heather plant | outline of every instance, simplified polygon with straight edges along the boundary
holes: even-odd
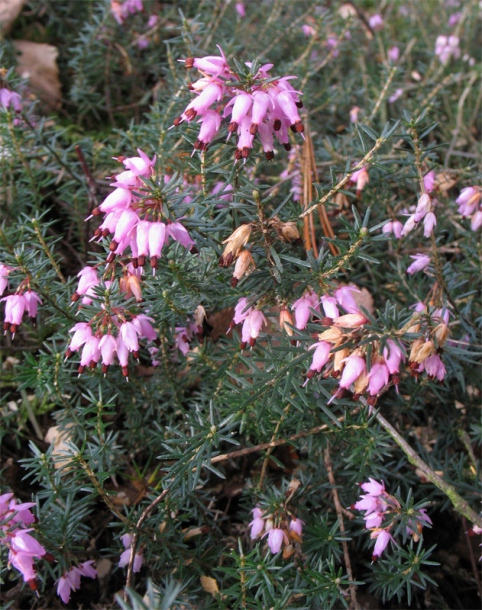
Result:
[[[0,69],[0,148],[1,164],[0,290],[2,322],[2,481],[0,505],[1,600],[5,608],[255,608],[472,607],[480,592],[477,538],[482,530],[480,507],[480,235],[482,212],[478,142],[480,131],[478,2],[406,2],[266,2],[118,0],[65,3],[43,0],[26,3],[4,40]],[[24,39],[57,47],[62,103],[46,106],[40,83],[22,68],[16,50]]]

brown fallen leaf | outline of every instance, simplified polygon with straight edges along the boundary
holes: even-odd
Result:
[[[30,87],[41,101],[46,112],[50,112],[59,108],[61,104],[61,84],[59,80],[59,70],[56,61],[58,55],[58,51],[56,47],[48,44],[31,42],[26,40],[15,40],[13,43],[19,53],[17,67],[16,69],[22,78],[28,79]]]
[[[200,578],[202,587],[205,591],[214,595],[214,594],[219,593],[219,589],[216,581],[214,578],[206,576],[201,576]]]
[[[20,13],[24,4],[25,4],[26,0],[0,0],[0,34],[8,34],[14,21]]]
[[[435,188],[442,192],[448,191],[450,189],[455,185],[457,181],[450,173],[446,172],[440,172],[436,174],[435,181]]]

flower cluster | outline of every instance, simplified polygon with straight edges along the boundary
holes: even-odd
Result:
[[[376,540],[372,555],[373,562],[380,557],[390,541],[395,542],[390,532],[396,524],[393,515],[402,515],[402,509],[399,500],[386,492],[384,482],[379,483],[370,477],[368,482],[361,484],[361,489],[366,493],[361,495],[360,499],[351,508],[365,512],[364,518],[366,529],[371,530],[370,539]],[[432,524],[431,520],[426,513],[426,509],[422,508],[413,512],[415,514],[407,521],[406,534],[413,537],[415,541],[419,540],[423,526]]]
[[[132,540],[132,534],[125,534],[120,537],[125,550],[121,555],[119,562],[119,567],[124,567],[128,565],[130,560]],[[139,572],[142,566],[143,562],[143,556],[141,552],[137,552],[134,556],[133,568],[133,572]]]
[[[115,0],[111,0],[111,11],[114,17],[119,24],[122,25],[130,15],[133,15],[144,10],[142,0],[125,0],[121,1]]]
[[[183,60],[186,68],[197,68],[202,74],[201,78],[188,86],[197,96],[187,106],[182,114],[173,122],[176,126],[185,121],[189,123],[197,118],[201,125],[194,148],[201,151],[205,150],[217,134],[224,118],[230,117],[228,128],[228,139],[232,133],[236,133],[238,138],[235,159],[247,158],[257,135],[268,159],[274,158],[274,135],[286,150],[290,150],[289,129],[296,133],[302,133],[304,129],[298,110],[303,106],[298,93],[289,82],[295,76],[286,76],[274,79],[270,74],[273,64],[267,64],[241,75],[230,67],[222,50],[218,47],[222,55],[199,58],[190,58]],[[247,69],[251,68],[253,64],[247,63]]]
[[[271,515],[264,513],[258,506],[252,510],[253,518],[249,525],[251,529],[250,536],[252,540],[267,537],[267,543],[270,550],[273,554],[277,554],[283,547],[283,557],[287,558],[293,553],[293,542],[301,543],[302,539],[302,531],[304,523],[301,519],[285,515],[281,518],[275,518]]]
[[[424,237],[430,237],[437,222],[436,217],[433,211],[435,202],[431,198],[429,194],[423,193],[420,197],[414,213],[409,216],[402,230],[401,235],[404,236],[408,235],[418,224],[423,219],[424,231]]]
[[[0,88],[0,110],[8,111],[12,111],[17,114],[21,113],[22,109],[22,103],[21,96],[17,93],[6,88]],[[16,126],[19,125],[21,122],[19,118],[15,118],[12,123]]]
[[[188,232],[179,220],[173,221],[167,218],[162,197],[151,197],[142,180],[153,177],[156,156],[151,161],[143,151],[138,150],[139,157],[119,158],[126,170],[117,175],[111,186],[115,187],[114,191],[108,195],[101,205],[92,212],[93,217],[105,213],[104,220],[95,232],[94,236],[100,239],[112,234],[113,238],[109,246],[110,252],[107,262],[112,262],[116,255],[121,255],[130,247],[133,268],[143,267],[148,257],[154,273],[163,248],[168,243],[169,238],[180,243],[184,248],[191,249],[194,243]]]
[[[452,35],[449,36],[441,35],[437,37],[435,47],[435,53],[439,58],[440,62],[444,65],[448,63],[451,57],[457,59],[460,57],[461,53],[459,45],[459,37]]]
[[[113,308],[110,312],[104,309],[93,317],[89,322],[78,322],[69,332],[73,333],[71,341],[66,352],[66,359],[82,348],[81,358],[78,370],[80,376],[86,367],[95,368],[98,362],[102,361],[102,370],[105,375],[110,365],[114,364],[116,357],[124,376],[128,381],[128,369],[129,353],[132,353],[135,358],[139,358],[139,339],[145,339],[150,342],[157,342],[157,335],[151,323],[153,319],[143,314],[133,314],[121,308]]]
[[[248,275],[255,269],[256,265],[250,250],[244,249],[254,231],[260,234],[271,232],[275,238],[285,243],[296,243],[300,241],[300,235],[296,223],[292,221],[283,222],[276,215],[262,225],[259,223],[250,223],[241,225],[222,243],[226,245],[218,263],[222,267],[229,267],[235,260],[235,265],[231,282],[232,287],[236,286],[241,278]]]
[[[31,320],[35,321],[37,315],[38,307],[42,302],[38,294],[30,288],[29,279],[27,278],[21,282],[14,294],[8,295],[4,297],[0,300],[5,302],[5,312],[3,329],[5,334],[9,330],[13,339],[19,325],[21,324],[24,314],[27,313]],[[14,269],[4,264],[0,264],[0,297],[8,288],[8,276]]]
[[[479,187],[471,186],[463,189],[456,201],[459,207],[458,210],[463,217],[471,217],[471,229],[474,231],[478,230],[482,225],[482,192]]]
[[[256,340],[260,333],[262,327],[268,323],[262,312],[249,305],[246,297],[242,297],[238,302],[235,308],[233,319],[229,328],[229,331],[238,324],[243,323],[242,330],[241,349],[245,349],[248,343],[252,348],[256,344]]]
[[[348,391],[352,392],[355,400],[364,394],[368,395],[367,402],[371,405],[375,405],[378,396],[391,384],[398,386],[400,368],[409,350],[409,368],[412,375],[416,377],[424,371],[430,379],[443,381],[446,371],[440,355],[449,333],[448,325],[449,317],[449,310],[435,309],[430,313],[423,303],[417,305],[413,322],[406,332],[421,335],[409,345],[399,337],[381,342],[377,336],[370,337],[370,333],[365,332],[363,327],[368,321],[365,314],[361,312],[352,294],[356,289],[352,287],[342,287],[336,291],[333,297],[326,295],[320,299],[326,316],[321,319],[321,325],[330,327],[318,335],[319,341],[307,348],[314,351],[311,365],[307,373],[307,381],[322,371],[325,378],[330,376],[339,380],[332,399],[343,397]],[[318,312],[319,303],[316,293],[308,292],[296,304],[297,326],[304,328],[312,311]],[[349,313],[340,315],[339,306]],[[366,338],[372,338],[370,351]]]
[[[60,578],[57,584],[57,593],[64,603],[68,603],[72,591],[77,591],[80,587],[80,580],[82,576],[94,579],[97,578],[97,571],[92,564],[95,563],[91,560],[79,564],[78,566],[73,567]]]
[[[21,503],[17,504],[12,492],[0,495],[0,519],[2,535],[0,539],[0,543],[9,549],[8,562],[22,573],[23,578],[34,591],[37,587],[36,574],[33,559],[38,558],[52,559],[51,555],[47,553],[45,549],[34,537],[29,534],[34,528],[29,528],[36,520],[30,509],[35,506],[35,502]]]

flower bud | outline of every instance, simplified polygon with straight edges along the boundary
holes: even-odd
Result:
[[[255,269],[255,263],[250,251],[246,250],[240,251],[240,253],[236,262],[231,282],[231,286],[235,287],[240,279],[245,275],[249,275],[250,272]]]
[[[286,332],[290,337],[293,336],[294,332],[290,325],[294,326],[293,319],[290,313],[287,309],[281,309],[280,314],[279,322],[280,328]]]
[[[227,244],[223,253],[219,261],[219,265],[223,267],[229,266],[238,255],[243,246],[248,242],[252,229],[251,224],[243,224],[234,231],[231,236],[222,242],[223,244]]]
[[[412,345],[409,360],[414,363],[421,363],[427,358],[434,353],[435,347],[432,341],[425,341],[422,339],[417,339]]]

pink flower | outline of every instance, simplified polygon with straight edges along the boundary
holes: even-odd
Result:
[[[278,553],[281,549],[283,542],[287,538],[285,533],[282,529],[278,528],[272,528],[268,533],[268,544],[270,551],[274,554]]]
[[[76,324],[69,332],[74,332],[73,336],[68,349],[72,353],[77,351],[80,347],[86,343],[86,341],[92,337],[92,330],[89,324],[81,322]]]
[[[242,332],[242,343],[244,344],[249,343],[252,348],[255,344],[256,340],[261,330],[262,326],[267,324],[266,318],[261,311],[257,310],[252,310],[249,314],[245,319],[243,323]]]
[[[376,541],[372,556],[373,561],[380,557],[382,553],[388,544],[391,539],[393,542],[393,538],[389,532],[384,529],[376,529],[371,534],[371,539],[376,539]]]
[[[406,222],[401,232],[401,236],[405,236],[409,234],[415,227],[417,223],[416,224],[415,216],[411,215]]]
[[[195,243],[184,226],[180,222],[176,221],[168,224],[167,227],[167,236],[170,236],[173,240],[178,242],[185,248],[190,249]]]
[[[326,317],[333,319],[338,318],[340,315],[337,305],[338,301],[336,297],[332,297],[328,295],[321,296],[321,302]]]
[[[26,309],[30,318],[35,318],[37,314],[38,303],[42,304],[42,301],[37,293],[29,289],[24,294],[26,305]]]
[[[298,537],[302,537],[302,531],[304,523],[305,522],[300,519],[296,518],[292,518],[290,522],[289,527],[290,532],[294,532]]]
[[[5,311],[4,328],[5,332],[10,326],[10,331],[13,339],[18,325],[20,325],[23,317],[24,312],[27,306],[27,302],[24,296],[19,294],[15,294],[2,298],[1,301],[5,301]]]
[[[6,265],[2,264],[0,264],[0,296],[2,296],[5,290],[8,286],[8,277],[9,273],[13,270],[12,268]]]
[[[313,27],[307,24],[303,24],[301,27],[302,32],[306,37],[310,37],[315,35],[316,33],[316,29]]]
[[[404,91],[403,88],[397,88],[391,96],[389,96],[388,101],[391,104],[395,103],[403,94]]]
[[[353,123],[357,123],[358,121],[358,113],[360,112],[360,108],[358,106],[354,106],[350,111],[349,113],[350,117],[350,122]]]
[[[242,19],[244,18],[246,14],[244,2],[240,1],[239,1],[235,3],[235,9],[238,16]]]
[[[103,370],[105,366],[104,374],[106,371],[108,366],[112,365],[114,362],[114,355],[117,349],[117,342],[115,337],[114,337],[110,333],[103,335],[99,342],[99,347],[102,359]]]
[[[478,210],[473,216],[471,220],[471,228],[474,232],[481,228],[482,224],[482,210]]]
[[[87,366],[95,366],[98,361],[100,357],[99,338],[94,336],[90,336],[86,341],[83,348],[80,363],[79,369],[79,373],[83,372],[83,369]]]
[[[383,27],[384,25],[383,20],[380,14],[375,14],[370,17],[368,21],[371,28],[375,31],[379,31],[384,28]]]
[[[385,494],[385,485],[383,481],[380,483],[370,477],[368,482],[361,484],[361,489],[371,496],[379,496]]]
[[[208,145],[215,137],[220,127],[221,121],[221,117],[219,113],[211,110],[209,110],[201,117],[200,122],[202,123],[197,140],[194,145],[194,148],[198,150],[206,150]]]
[[[385,516],[383,512],[375,511],[364,516],[365,524],[366,529],[370,529],[379,528],[382,523]]]
[[[120,325],[120,336],[124,342],[128,350],[132,352],[139,352],[138,334],[139,332],[136,326],[133,322],[125,322]]]
[[[311,291],[306,291],[304,295],[293,303],[292,308],[295,312],[295,324],[297,329],[302,330],[306,327],[311,314],[311,310],[318,307],[319,299],[318,295]]]
[[[356,354],[353,354],[344,360],[345,364],[339,384],[340,388],[348,389],[352,383],[356,381],[360,375],[364,373],[366,366],[364,358]]]
[[[414,216],[414,220],[418,223],[420,220],[424,218],[427,213],[431,210],[431,200],[429,194],[423,193],[418,201]]]
[[[396,46],[392,46],[388,51],[387,56],[388,54],[388,59],[393,62],[397,62],[399,58],[400,52],[398,47]]]
[[[459,207],[459,212],[462,216],[467,217],[472,215],[476,210],[481,200],[481,192],[479,188],[475,187],[465,187],[461,192],[459,196],[456,201]]]
[[[383,355],[388,369],[391,374],[398,374],[400,366],[400,362],[405,360],[405,354],[403,348],[392,339],[388,339],[385,347],[383,351]]]
[[[242,297],[238,302],[234,309],[234,313],[233,322],[235,325],[240,323],[244,321],[252,311],[252,307],[247,307],[247,302],[248,302],[246,297]]]
[[[403,226],[401,222],[396,220],[392,221],[390,221],[386,224],[384,226],[382,230],[383,233],[393,233],[394,236],[398,239],[400,239],[402,235]]]
[[[329,360],[331,353],[331,347],[330,343],[323,341],[314,344],[309,347],[310,350],[314,349],[313,359],[310,367],[310,371],[315,371],[320,372]]]
[[[357,304],[353,295],[360,292],[356,287],[352,286],[342,286],[335,291],[334,295],[339,304],[343,309],[349,313],[356,314],[361,313]]]
[[[162,250],[166,240],[166,225],[161,222],[151,222],[149,228],[148,239],[149,255],[151,259],[151,266],[154,272],[158,258],[161,256]]]
[[[356,188],[358,197],[361,193],[361,192],[366,185],[369,181],[369,177],[368,172],[366,167],[364,167],[359,170],[355,171],[350,177],[350,182],[356,183]]]
[[[409,274],[413,274],[426,268],[430,263],[430,257],[426,255],[422,254],[417,254],[415,255],[411,255],[411,257],[415,261],[407,268],[406,272]]]
[[[253,516],[253,520],[251,521],[249,525],[251,529],[250,536],[252,540],[256,539],[262,532],[264,528],[265,522],[263,518],[263,514],[264,514],[262,510],[256,507],[256,508],[252,509]]]
[[[436,226],[437,222],[435,215],[433,212],[428,212],[425,217],[424,220],[424,237],[428,238],[429,237],[430,237],[433,231],[433,228]]]
[[[435,171],[432,170],[426,174],[423,179],[425,191],[430,194],[433,190],[434,189],[435,181],[436,176]]]
[[[369,375],[369,382],[368,387],[370,395],[374,396],[378,395],[381,390],[388,382],[390,373],[388,368],[386,364],[376,363],[372,365]]]

